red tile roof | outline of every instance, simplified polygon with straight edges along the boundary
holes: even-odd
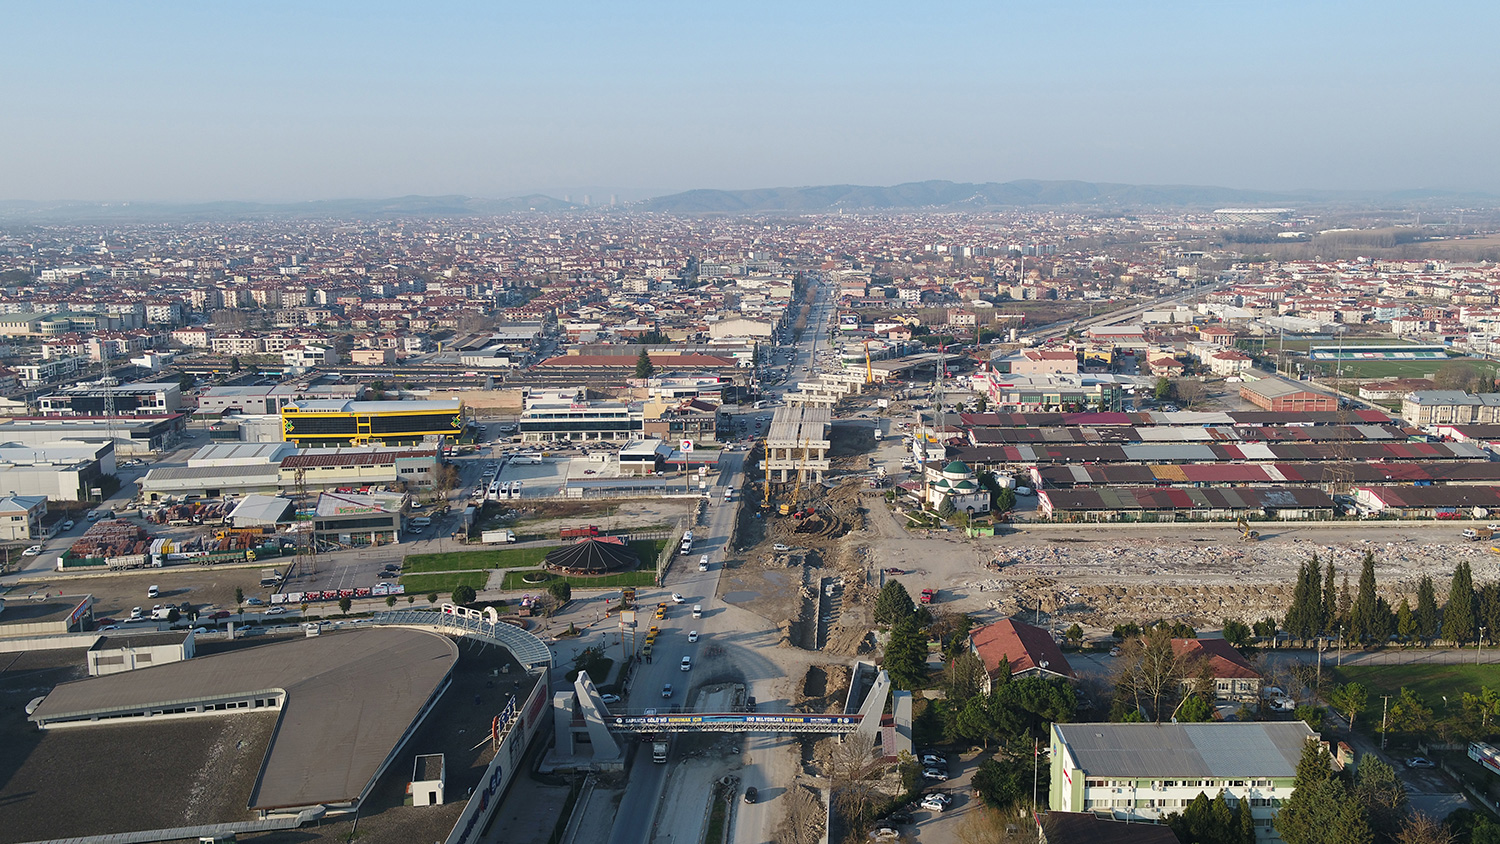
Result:
[[[1230,643],[1223,639],[1172,639],[1171,643],[1175,654],[1189,660],[1206,659],[1216,679],[1260,679],[1261,676]]]
[[[1076,676],[1056,643],[1047,631],[1010,619],[1006,619],[973,631],[970,636],[973,647],[991,674],[998,669],[1002,658],[1008,660],[1011,674],[1040,669],[1069,677]],[[1047,668],[1041,669],[1044,662]]]

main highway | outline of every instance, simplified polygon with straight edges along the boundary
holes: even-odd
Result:
[[[641,627],[661,626],[651,662],[638,665],[620,707],[631,713],[671,707],[692,708],[693,680],[700,667],[699,652],[712,645],[717,635],[730,633],[716,592],[724,560],[733,553],[729,545],[741,499],[745,451],[726,451],[721,454],[719,481],[709,492],[706,518],[694,527],[694,551],[671,564],[663,591],[639,590],[638,597],[642,610],[654,610],[655,601],[665,600],[669,606],[666,620],[638,622]],[[637,748],[632,760],[625,794],[619,805],[608,844],[646,844],[651,841],[671,765],[654,764],[645,748]],[[768,397],[794,386],[797,379],[815,372],[817,351],[827,331],[832,308],[821,282],[801,342],[793,346],[786,384],[765,393]],[[738,804],[734,826],[736,840],[764,842],[770,829],[772,806]],[[756,734],[746,738],[745,766],[739,773],[744,784],[764,788],[771,784],[769,771],[757,761],[771,758],[771,754],[755,752],[780,740],[777,736]],[[763,686],[751,686],[746,693],[769,701],[770,681],[764,681]],[[710,571],[699,573],[696,561],[705,553],[710,559]],[[686,672],[680,669],[683,656],[693,657],[694,668]],[[700,603],[704,610],[702,619],[691,619],[691,607]],[[688,643],[686,634],[693,629],[701,634],[698,643]],[[661,697],[664,684],[672,683],[673,695],[669,700]],[[733,501],[725,502],[724,488],[734,489]],[[684,596],[682,604],[674,604],[670,596],[674,592]]]

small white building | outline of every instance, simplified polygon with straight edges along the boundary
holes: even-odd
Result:
[[[93,677],[123,672],[191,659],[194,655],[194,633],[190,630],[185,631],[111,632],[97,640],[87,653],[87,667],[89,676]]]
[[[0,497],[0,541],[27,541],[42,538],[42,522],[47,512],[46,496],[9,495]]]
[[[441,753],[418,755],[415,759],[410,789],[412,805],[416,807],[440,805],[444,804],[444,790],[446,775],[445,756]]]

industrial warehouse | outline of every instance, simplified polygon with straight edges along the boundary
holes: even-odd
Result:
[[[958,414],[958,426],[941,429],[946,461],[959,460],[971,468],[1008,475],[1037,490],[1039,515],[1058,521],[1305,520],[1357,514],[1369,517],[1405,516],[1447,518],[1500,508],[1492,487],[1500,481],[1500,468],[1480,437],[1434,435],[1376,410],[1299,412],[1181,412],[1000,413]]]

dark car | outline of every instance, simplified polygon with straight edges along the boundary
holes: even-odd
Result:
[[[399,574],[394,571],[386,570],[378,573],[376,577],[383,579],[387,579],[399,577]]]
[[[909,812],[903,811],[898,811],[890,814],[877,822],[892,825],[907,825],[912,823],[913,817]]]
[[[748,804],[755,804],[758,799],[758,790],[754,787],[747,787],[744,794],[744,802]]]
[[[208,617],[215,620],[229,618],[233,614],[228,611],[219,611],[212,614]]]
[[[756,712],[757,706],[757,702],[755,696],[748,696],[746,700],[746,705],[747,711],[752,713]]]

